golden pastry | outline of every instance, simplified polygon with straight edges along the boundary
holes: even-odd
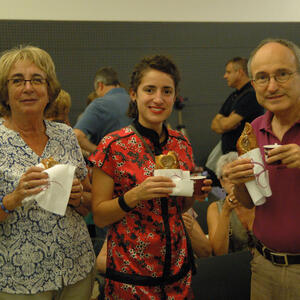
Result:
[[[179,168],[179,164],[177,156],[175,152],[173,151],[169,151],[168,154],[162,154],[158,156],[155,157],[156,163],[156,169],[175,169]]]
[[[49,158],[44,159],[40,162],[43,164],[45,168],[46,169],[50,168],[59,163],[56,161],[51,157]]]
[[[247,122],[246,121],[245,126],[241,134],[241,135],[237,141],[236,146],[239,156],[244,154],[247,152],[256,148],[258,148],[258,145],[257,140],[252,127],[250,123]]]

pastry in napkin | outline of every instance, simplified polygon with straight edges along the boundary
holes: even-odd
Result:
[[[243,130],[240,136],[237,141],[236,145],[237,151],[239,155],[240,156],[256,148],[258,148],[258,145],[256,137],[252,127],[250,123],[246,122]]]
[[[158,156],[155,157],[156,167],[156,169],[177,169],[179,168],[179,164],[177,156],[175,152],[174,151],[170,151],[166,154],[162,154]]]

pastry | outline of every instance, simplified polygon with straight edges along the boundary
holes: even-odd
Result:
[[[41,163],[44,165],[45,169],[51,168],[52,167],[57,164],[59,163],[56,161],[51,157],[50,158],[42,159]]]
[[[175,169],[179,168],[179,164],[177,156],[175,152],[173,151],[169,151],[168,154],[162,154],[158,156],[155,157],[156,165],[156,169]]]
[[[252,127],[250,123],[246,122],[245,125],[245,126],[241,134],[241,135],[237,141],[236,145],[237,151],[239,155],[240,156],[253,149],[258,148],[258,144]]]

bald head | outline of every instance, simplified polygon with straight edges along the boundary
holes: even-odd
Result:
[[[296,60],[296,66],[298,71],[300,68],[300,48],[294,43],[290,41],[283,39],[279,39],[267,38],[269,39],[262,40],[259,44],[251,53],[248,62],[248,72],[249,78],[253,79],[252,64],[253,59],[258,51],[262,48],[268,44],[273,44],[273,46],[275,46],[274,44],[278,44],[284,47],[289,49],[293,54]]]
[[[266,109],[274,113],[277,117],[282,116],[289,118],[295,111],[298,112],[300,108],[300,82],[298,52],[299,48],[293,43],[288,44],[272,40],[260,44],[260,47],[257,47],[251,56],[250,65],[249,65],[251,73],[252,84],[256,92],[256,96],[258,103]]]
[[[252,78],[255,78],[257,73],[261,72],[265,72],[265,70],[288,70],[292,72],[297,71],[299,68],[298,62],[296,57],[292,50],[283,45],[275,42],[271,42],[264,45],[259,49],[257,51],[253,57],[251,63],[250,67]]]

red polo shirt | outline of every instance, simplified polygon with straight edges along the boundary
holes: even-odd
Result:
[[[270,185],[272,192],[272,196],[267,198],[265,204],[256,207],[256,214],[253,229],[255,236],[264,244],[268,247],[281,252],[300,253],[300,169],[296,168],[289,169],[282,165],[269,165],[265,163],[266,168],[269,172]],[[263,158],[264,159],[263,145],[278,143],[279,144],[296,144],[300,145],[300,119],[286,132],[281,142],[272,132],[271,123],[273,115],[271,112],[267,111],[264,115],[255,119],[252,123]]]

